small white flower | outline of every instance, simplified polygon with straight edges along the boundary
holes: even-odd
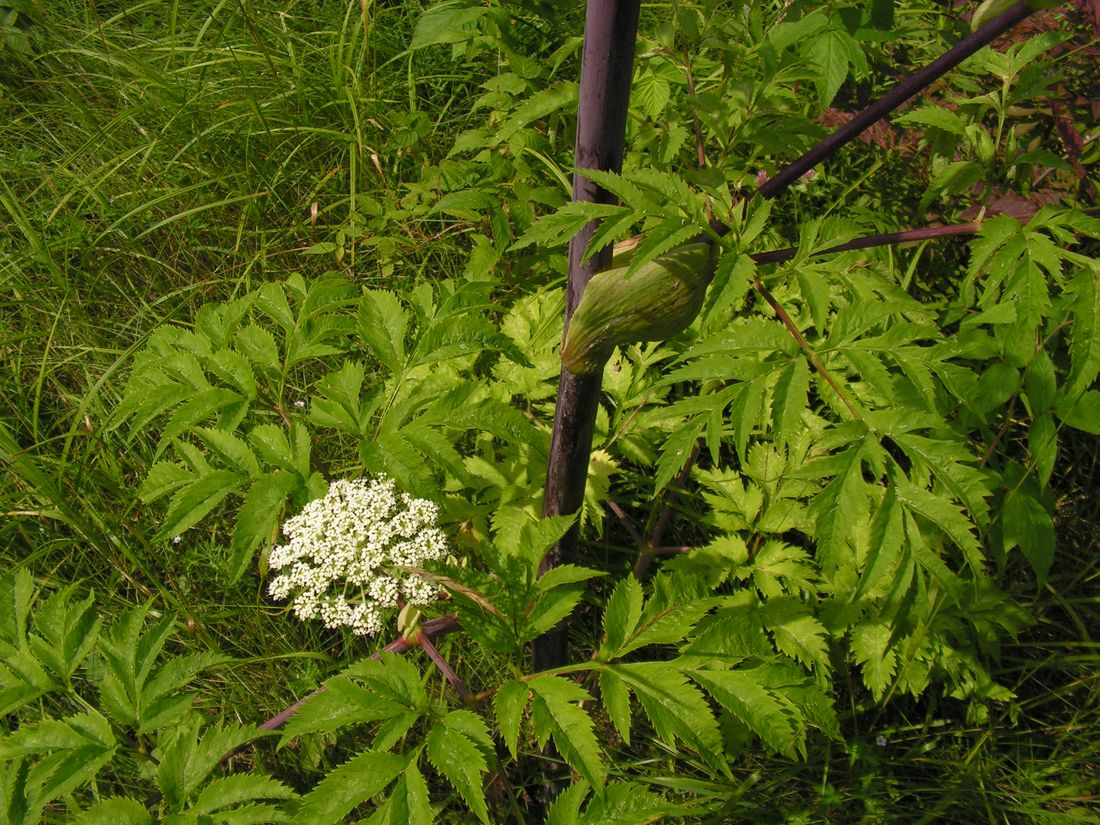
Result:
[[[423,605],[437,598],[438,588],[422,576],[401,573],[397,568],[416,567],[445,558],[449,549],[444,533],[435,526],[439,508],[433,502],[398,492],[392,479],[382,478],[333,481],[326,496],[312,501],[282,526],[288,543],[275,547],[268,558],[271,569],[281,571],[268,585],[269,596],[279,601],[289,599],[293,613],[303,620],[318,618],[329,628],[348,627],[357,635],[375,635],[382,629],[383,611],[395,608],[400,599],[412,604]]]

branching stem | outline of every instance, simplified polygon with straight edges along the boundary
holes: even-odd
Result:
[[[855,419],[859,421],[862,417],[852,402],[832,377],[816,352],[808,344],[793,321],[769,290],[765,287],[758,277],[754,275],[753,284],[755,289],[768,303],[795,340],[811,364],[835,392]]]

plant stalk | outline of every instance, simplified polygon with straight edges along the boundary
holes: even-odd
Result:
[[[575,163],[576,168],[621,172],[640,0],[590,0],[587,4],[579,95]],[[583,500],[602,376],[576,376],[563,366],[560,378],[544,494],[543,513],[546,517],[578,513]],[[565,327],[591,276],[610,265],[611,250],[608,246],[582,263],[582,256],[598,224],[591,222],[572,239],[569,249],[569,271]],[[559,667],[567,662],[567,640],[564,626],[556,627],[536,640],[532,646],[535,671]],[[539,569],[541,573],[576,555],[580,525],[576,525],[546,554]],[[580,174],[573,174],[573,201],[611,203],[614,196]]]

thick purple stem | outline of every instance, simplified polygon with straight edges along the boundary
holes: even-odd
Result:
[[[621,172],[640,0],[588,0],[579,95],[575,163],[576,168]],[[576,376],[563,366],[560,378],[544,495],[544,516],[577,514],[583,501],[601,381],[601,376]],[[610,247],[600,251],[582,264],[581,258],[597,225],[593,221],[573,238],[569,251],[570,270],[567,294],[566,325],[592,275],[610,265]],[[541,670],[565,665],[567,658],[565,629],[561,625],[534,641],[534,669]],[[546,553],[540,569],[544,571],[577,554],[578,526]],[[579,202],[612,202],[612,196],[589,179],[575,173],[572,198]]]

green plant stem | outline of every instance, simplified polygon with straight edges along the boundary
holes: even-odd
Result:
[[[817,353],[809,346],[793,321],[769,290],[765,287],[758,277],[754,276],[753,283],[755,289],[768,303],[795,340],[812,365],[840,398],[855,420],[860,420],[861,416],[852,402],[828,372]]]
[[[645,578],[654,558],[664,548],[660,548],[661,542],[672,516],[672,507],[669,498],[682,488],[690,476],[691,470],[700,452],[700,443],[697,441],[690,455],[674,481],[666,489],[665,503],[655,518],[651,520],[652,526],[640,548],[640,553],[633,569],[633,576],[640,580]]]

